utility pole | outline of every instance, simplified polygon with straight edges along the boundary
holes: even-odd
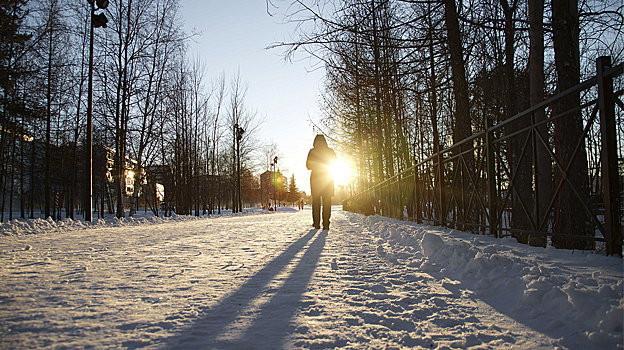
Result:
[[[95,12],[96,10],[95,3],[97,3],[97,10],[103,10],[107,8],[109,0],[86,0],[90,5],[91,12],[90,21],[91,19],[90,32],[89,57],[88,92],[87,111],[87,124],[85,148],[86,161],[85,164],[85,200],[84,205],[85,215],[84,217],[85,221],[92,221],[92,177],[93,173],[92,168],[92,130],[92,116],[93,108],[92,104],[93,90],[93,57],[94,35],[94,28],[99,27],[106,28],[108,20],[103,13],[97,14]]]

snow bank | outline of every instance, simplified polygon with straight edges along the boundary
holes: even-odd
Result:
[[[537,248],[519,244],[512,239],[500,239],[421,225],[410,225],[376,216],[365,219],[373,228],[370,232],[379,237],[377,250],[385,255],[392,262],[420,267],[421,271],[446,277],[460,282],[462,287],[473,292],[480,298],[496,308],[540,331],[556,335],[565,343],[565,337],[580,337],[592,348],[622,348],[624,311],[622,271],[624,266],[621,258],[600,256],[593,253],[545,248]]]
[[[148,224],[156,224],[197,220],[205,218],[214,217],[234,216],[264,214],[268,214],[269,211],[258,208],[245,209],[242,213],[233,214],[229,211],[224,211],[220,214],[196,216],[192,215],[178,215],[174,214],[169,217],[158,217],[148,214],[147,215],[139,213],[133,217],[119,218],[111,216],[104,219],[96,219],[92,222],[86,222],[82,220],[73,220],[68,218],[58,221],[53,220],[52,218],[44,219],[29,219],[25,220],[21,219],[13,220],[6,223],[0,223],[0,236],[19,236],[33,234],[39,234],[53,232],[64,232],[83,229],[92,229],[114,227],[138,226]]]

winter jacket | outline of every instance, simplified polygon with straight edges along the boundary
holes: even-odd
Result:
[[[337,159],[335,152],[330,148],[328,146],[323,136],[318,134],[314,142],[314,146],[309,152],[306,164],[307,169],[311,170],[311,174],[310,181],[312,196],[328,196],[330,197],[334,195],[334,178],[332,172],[332,166]]]

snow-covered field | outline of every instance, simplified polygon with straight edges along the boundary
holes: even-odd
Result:
[[[177,217],[168,219],[148,218],[100,221],[91,225],[70,221],[59,223],[41,220],[0,224],[0,344],[1,349],[49,348],[160,348],[183,349],[375,348],[474,349],[623,349],[623,259],[583,252],[529,247],[507,240],[334,210],[331,231],[311,230],[310,210],[286,210],[275,213],[260,212],[207,218]]]

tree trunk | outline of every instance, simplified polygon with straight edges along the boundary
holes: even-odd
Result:
[[[529,0],[529,17],[530,27],[529,31],[530,45],[529,68],[529,87],[530,103],[532,106],[544,101],[544,37],[543,20],[544,4],[544,0]],[[536,215],[536,225],[539,227],[542,217],[546,216],[549,210],[548,205],[552,195],[552,164],[550,156],[548,152],[541,142],[537,139],[534,145],[537,158],[536,162],[537,166],[535,170],[536,176],[536,193],[539,199]],[[546,236],[531,236],[528,243],[533,246],[546,246]],[[546,117],[543,109],[535,112],[535,122],[538,123],[544,121]],[[545,124],[536,129],[548,142],[548,128]]]
[[[24,219],[25,217],[25,197],[24,168],[24,144],[25,146],[24,138],[21,138],[20,141],[20,189],[21,187],[20,196],[20,218]]]
[[[51,212],[50,210],[51,192],[51,176],[50,172],[51,152],[50,148],[51,136],[51,107],[52,101],[51,92],[52,70],[52,30],[48,28],[50,37],[49,39],[47,76],[46,97],[46,122],[45,149],[44,192],[44,210],[46,219],[50,216]]]
[[[380,67],[381,65],[379,41],[378,35],[377,12],[375,0],[371,0],[372,21],[373,29],[373,45],[374,67],[375,108],[376,128],[376,158],[376,168],[377,172],[375,180],[376,183],[380,183],[385,179],[384,170],[384,153],[383,126],[384,124],[381,107],[381,86]]]
[[[448,43],[452,73],[453,89],[455,101],[455,123],[453,131],[453,139],[454,143],[458,143],[471,135],[471,125],[470,108],[468,90],[468,84],[466,79],[465,66],[458,17],[455,0],[445,0],[445,18],[448,37]]]
[[[526,142],[529,132],[523,132],[509,139],[510,146],[512,177],[515,173],[513,197],[512,228],[523,231],[512,231],[512,236],[516,238],[518,242],[527,244],[529,240],[529,231],[533,229],[531,218],[533,211],[532,166],[531,161],[532,153],[532,142]],[[515,23],[514,15],[516,8],[516,1],[511,6],[507,0],[500,0],[505,19],[505,63],[504,68],[506,117],[511,118],[516,115],[522,95],[518,92],[518,88],[515,76],[514,61],[515,51],[514,47]],[[530,118],[522,118],[509,124],[508,133],[512,134],[526,127],[530,122]]]
[[[469,98],[461,38],[461,32],[459,27],[458,16],[455,0],[445,0],[445,19],[448,39],[448,43],[452,73],[453,88],[455,103],[455,122],[453,130],[453,142],[457,143],[471,136],[471,119]],[[466,166],[464,167],[460,160],[454,161],[453,170],[462,167],[461,178],[456,177],[453,186],[456,198],[458,198],[458,206],[464,222],[469,222],[471,217],[471,209],[465,207],[469,201],[470,185],[467,184],[468,178],[464,172],[474,173],[474,158],[469,153],[465,155]],[[459,149],[453,150],[458,154],[465,150],[469,149],[472,145],[464,145]],[[457,229],[465,229],[461,224]],[[443,168],[443,163],[438,165]]]
[[[587,211],[581,203],[589,204],[589,191],[588,168],[585,143],[581,142],[578,152],[574,155],[575,148],[583,133],[583,120],[580,112],[572,110],[580,106],[580,98],[578,92],[561,100],[555,107],[556,115],[568,111],[564,118],[555,123],[555,136],[559,144],[557,155],[564,168],[557,173],[557,183],[563,181],[558,200],[558,209],[555,214],[555,224],[553,230],[553,243],[557,248],[574,249],[592,249],[596,246],[594,240],[567,236],[571,235],[593,237]],[[558,87],[558,92],[562,92],[578,84],[580,78],[578,4],[576,0],[554,0],[552,4],[553,22],[553,38]],[[570,183],[576,187],[581,197],[575,195]]]

